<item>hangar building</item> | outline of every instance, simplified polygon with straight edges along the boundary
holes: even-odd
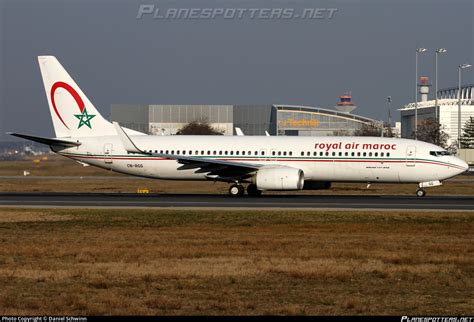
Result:
[[[345,112],[317,107],[273,104],[262,105],[121,105],[111,105],[111,119],[128,128],[151,134],[173,135],[186,124],[192,121],[206,120],[215,128],[223,131],[224,135],[233,135],[236,127],[241,128],[245,135],[265,135],[265,130],[271,135],[306,136],[350,135],[364,125],[380,125],[379,121]]]

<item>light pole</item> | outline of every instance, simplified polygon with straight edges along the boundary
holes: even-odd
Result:
[[[469,64],[462,64],[458,66],[458,149],[462,148],[461,147],[461,73],[462,69],[466,69],[472,66]]]
[[[418,98],[418,54],[424,52],[428,49],[424,48],[418,48],[417,50],[416,48],[415,69],[415,138],[417,141],[417,137],[418,117],[418,113],[417,108],[418,108],[417,104]]]
[[[389,96],[387,97],[388,111],[388,123],[391,128],[391,98],[392,100],[391,96]]]
[[[436,122],[440,122],[438,120],[438,54],[447,52],[447,49],[443,48],[440,48],[436,50],[435,61],[435,118]]]

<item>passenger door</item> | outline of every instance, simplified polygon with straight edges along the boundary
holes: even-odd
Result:
[[[409,167],[414,167],[416,163],[415,164],[416,154],[416,147],[414,146],[408,146],[406,152],[406,166]]]
[[[104,146],[104,163],[107,164],[111,164],[113,163],[112,156],[113,145],[110,143],[106,143]]]

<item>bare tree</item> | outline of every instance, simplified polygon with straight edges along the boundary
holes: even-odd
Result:
[[[422,141],[434,144],[443,148],[447,148],[447,141],[449,136],[444,130],[444,126],[432,118],[428,118],[419,122],[418,129],[418,133],[417,138]]]
[[[381,135],[381,128],[372,123],[370,124],[364,124],[358,129],[354,131],[354,135],[357,136],[369,136],[380,137]]]
[[[223,131],[214,129],[208,122],[207,120],[203,120],[201,121],[193,121],[185,125],[180,129],[178,130],[177,135],[223,135]]]

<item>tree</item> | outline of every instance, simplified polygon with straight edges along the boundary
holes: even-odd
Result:
[[[462,132],[463,132],[460,140],[461,146],[461,148],[466,148],[470,149],[474,148],[474,117],[471,116],[469,120],[467,120],[463,128],[462,127]]]
[[[214,129],[208,122],[207,120],[203,120],[201,121],[193,121],[185,125],[180,129],[178,130],[177,135],[223,135],[223,131]]]
[[[422,141],[434,144],[441,147],[446,148],[447,146],[447,141],[449,136],[444,130],[444,126],[432,118],[428,118],[419,122],[418,129],[418,133],[417,138]]]
[[[354,135],[357,136],[369,136],[380,137],[381,135],[381,128],[372,123],[370,124],[364,124],[358,129],[354,131]]]

